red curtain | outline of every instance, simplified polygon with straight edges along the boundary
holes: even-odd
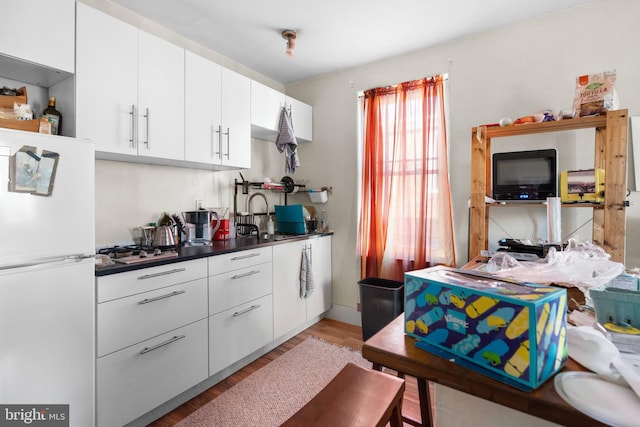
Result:
[[[402,83],[396,86],[372,89],[365,92],[363,106],[363,136],[362,181],[359,226],[359,249],[361,257],[361,277],[378,277],[403,280],[404,272],[439,264],[455,266],[455,257],[447,153],[444,81],[442,76]]]

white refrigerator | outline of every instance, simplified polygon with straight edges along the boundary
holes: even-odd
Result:
[[[85,427],[95,425],[95,354],[94,287],[95,219],[94,148],[92,142],[63,137],[0,129],[0,406],[18,405],[26,411],[46,405],[68,405],[69,426]],[[8,413],[0,408],[0,425]]]

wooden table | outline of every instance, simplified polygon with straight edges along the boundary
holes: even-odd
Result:
[[[566,426],[605,426],[577,410],[564,401],[556,392],[552,378],[532,392],[524,392],[415,347],[415,339],[404,334],[404,315],[401,315],[363,344],[362,355],[374,364],[374,368],[386,367],[417,378],[423,426],[432,426],[432,419],[428,380],[471,395],[541,418]],[[586,370],[570,358],[563,371],[582,371]]]

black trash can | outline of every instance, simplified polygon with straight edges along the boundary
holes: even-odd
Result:
[[[404,283],[399,281],[379,278],[366,278],[358,282],[360,289],[361,317],[362,322],[363,340],[367,340],[402,313],[404,310]]]

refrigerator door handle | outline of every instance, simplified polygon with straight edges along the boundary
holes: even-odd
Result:
[[[72,255],[67,255],[52,257],[35,259],[25,262],[6,265],[0,265],[0,271],[2,271],[32,267],[45,266],[49,264],[52,264],[70,261],[74,262],[78,262],[90,258],[94,258],[96,254],[70,254]]]

